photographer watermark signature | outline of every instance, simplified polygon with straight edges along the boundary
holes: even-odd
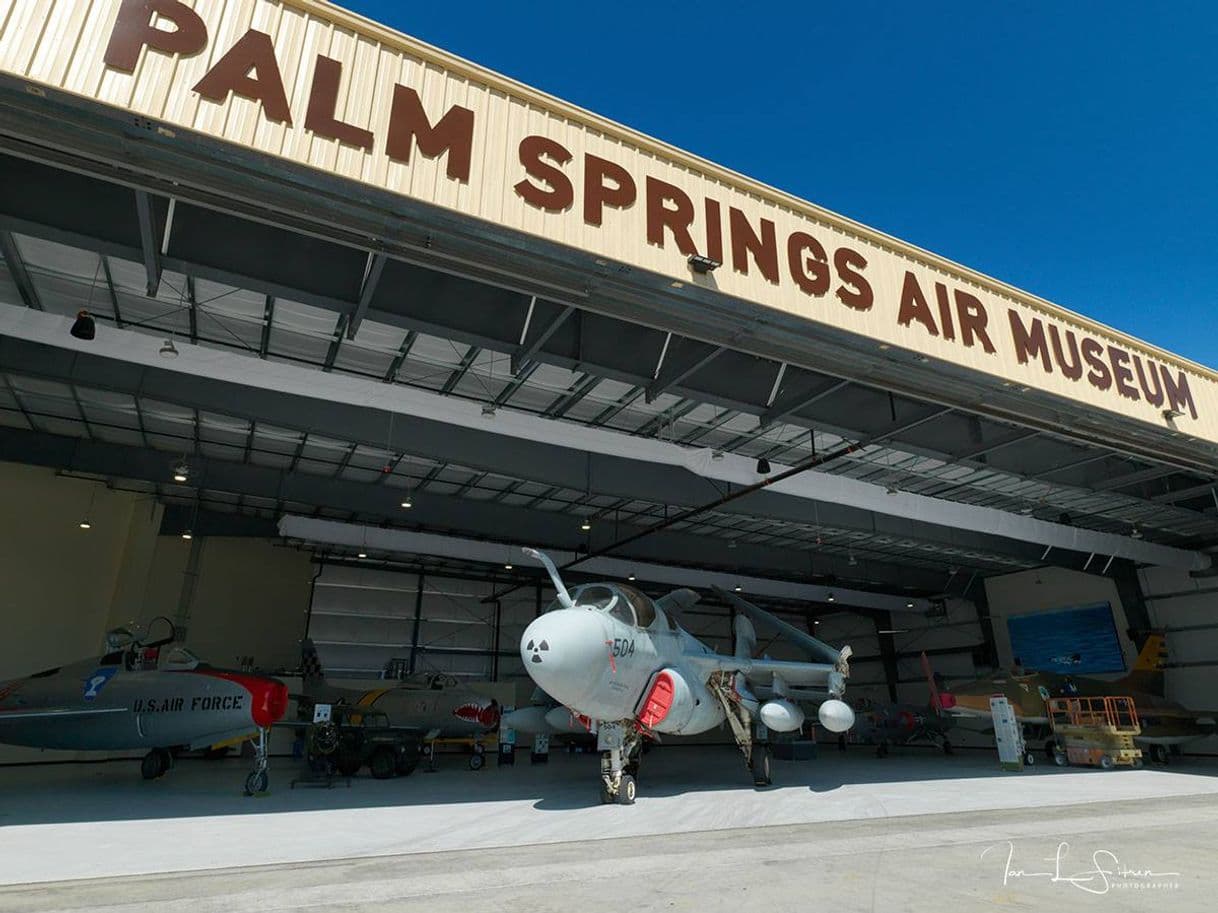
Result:
[[[1068,860],[1070,844],[1064,840],[1058,844],[1054,855],[1040,861],[1052,863],[1052,868],[1044,871],[1027,869],[1015,864],[1013,841],[986,847],[980,856],[983,861],[994,850],[992,858],[1002,858],[1005,845],[1005,862],[1003,872],[1003,885],[1006,886],[1019,879],[1046,879],[1049,883],[1070,885],[1088,893],[1103,895],[1112,890],[1179,890],[1179,872],[1162,872],[1124,865],[1113,851],[1102,849],[1095,850],[1090,856],[1090,866],[1076,871]]]

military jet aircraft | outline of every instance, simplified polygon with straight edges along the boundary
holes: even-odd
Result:
[[[46,670],[25,678],[0,682],[0,742],[37,748],[94,751],[148,749],[140,767],[145,780],[163,776],[173,766],[172,748],[198,749],[257,735],[256,766],[245,782],[248,796],[268,789],[267,732],[283,716],[289,700],[286,685],[273,678],[211,667],[181,646],[170,647],[176,637],[170,620],[159,616],[148,627],[164,622],[170,633],[156,641],[124,627],[108,632],[106,655]]]
[[[528,547],[523,552],[543,564],[557,592],[556,606],[530,623],[521,637],[521,655],[531,679],[543,690],[596,728],[601,755],[601,800],[631,805],[636,797],[637,760],[644,738],[658,734],[693,735],[727,722],[758,787],[770,784],[770,749],[764,741],[765,728],[783,732],[798,730],[806,719],[798,701],[818,701],[821,725],[834,732],[846,731],[854,722],[854,713],[842,699],[849,670],[850,647],[837,650],[734,595],[716,589],[716,593],[735,607],[735,656],[719,655],[685,630],[674,617],[699,599],[695,592],[682,588],[654,601],[636,589],[619,583],[588,583],[569,592],[550,557]],[[821,662],[799,662],[754,658],[756,635],[751,618],[769,625],[799,644]]]
[[[953,754],[953,747],[947,733],[954,723],[954,717],[943,712],[938,688],[925,653],[920,657],[929,688],[929,703],[923,706],[907,703],[883,703],[862,699],[853,703],[857,721],[852,731],[859,741],[875,744],[877,757],[887,757],[890,744],[905,745],[923,742],[939,746],[945,754]]]
[[[1016,714],[1017,719],[1030,729],[1037,726],[1033,737],[1047,737],[1048,718],[1045,703],[1050,697],[1121,695],[1133,696],[1143,732],[1134,740],[1148,747],[1151,759],[1166,763],[1169,749],[1215,734],[1217,713],[1191,710],[1163,696],[1164,684],[1163,663],[1166,658],[1165,640],[1161,634],[1152,633],[1147,638],[1129,674],[1113,681],[1081,676],[1062,675],[1048,672],[1000,673],[954,684],[940,695],[943,709],[957,716],[990,718],[989,697],[996,694],[1005,694]],[[1045,750],[1052,758],[1053,740],[1045,741]]]
[[[354,708],[366,708],[384,713],[394,728],[418,732],[424,742],[439,738],[477,737],[497,729],[500,722],[500,706],[497,701],[460,684],[454,677],[438,672],[422,673],[378,688],[366,690],[337,687],[328,681],[313,642],[307,639],[302,642],[302,679],[303,695],[298,696],[302,711],[308,719],[312,718],[311,707],[319,703],[336,704]],[[484,760],[479,752],[471,756],[471,767],[481,767]]]

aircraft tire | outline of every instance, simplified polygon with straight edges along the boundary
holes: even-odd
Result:
[[[141,761],[141,774],[144,780],[153,780],[162,776],[165,772],[165,765],[163,757],[158,750],[154,750],[147,753]]]
[[[1164,746],[1156,744],[1150,746],[1150,757],[1153,762],[1164,764],[1168,763],[1168,754]]]
[[[1026,751],[1023,760],[1024,766],[1028,767],[1035,766],[1035,754],[1031,751]]]
[[[1105,755],[1100,758],[1100,767],[1105,770],[1109,770],[1114,769],[1115,763],[1112,757],[1107,755]]]
[[[631,775],[624,774],[621,778],[616,798],[617,803],[623,805],[633,805],[636,797],[637,787],[635,780]]]
[[[613,804],[616,800],[616,796],[602,780],[600,794],[601,804]]]
[[[944,739],[942,746],[943,752],[946,755],[954,755],[954,748],[952,744],[948,739]]]
[[[168,749],[158,749],[162,759],[162,775],[173,768],[175,761],[174,754]]]
[[[751,770],[756,788],[770,786],[772,782],[770,763],[770,752],[768,748],[759,745],[754,747],[752,754]]]
[[[260,793],[264,793],[268,790],[269,784],[269,775],[266,770],[251,772],[246,779],[244,790],[246,796],[253,796]]]
[[[1135,758],[1132,762],[1132,767],[1135,769],[1141,769],[1144,765],[1144,761],[1140,758]]]
[[[336,765],[339,773],[345,777],[351,777],[356,775],[362,766],[362,762],[360,758],[357,754],[342,754],[337,760]]]
[[[1056,749],[1053,754],[1053,759],[1055,764],[1060,767],[1068,767],[1069,761],[1067,754],[1063,751],[1059,749]]]
[[[374,751],[369,759],[369,768],[373,777],[377,779],[389,779],[396,775],[396,762],[392,751],[389,747],[382,746]]]
[[[485,759],[483,753],[477,752],[470,756],[468,764],[469,764],[469,769],[474,771],[482,769],[485,764]]]

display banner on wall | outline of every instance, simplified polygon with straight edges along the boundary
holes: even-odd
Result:
[[[748,302],[997,377],[1009,386],[1043,391],[1218,443],[1218,374],[1012,288],[584,111],[328,4],[309,0],[0,0],[0,68],[21,77],[406,196],[669,278],[674,285],[702,284]],[[708,275],[691,271],[691,255],[723,264]]]

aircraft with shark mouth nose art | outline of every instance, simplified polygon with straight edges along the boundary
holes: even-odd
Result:
[[[617,583],[590,583],[567,590],[551,558],[530,547],[523,551],[544,565],[557,592],[556,605],[528,625],[519,644],[525,667],[535,684],[587,723],[597,734],[601,757],[601,801],[632,805],[635,799],[638,757],[644,740],[660,734],[695,735],[727,722],[758,787],[770,784],[770,748],[764,740],[764,729],[790,733],[801,728],[805,719],[801,701],[819,703],[818,720],[834,733],[848,730],[854,723],[853,710],[841,699],[849,672],[850,647],[836,649],[734,595],[715,589],[717,595],[734,607],[735,654],[719,655],[683,628],[676,617],[700,598],[693,590],[679,589],[655,601],[633,587]],[[753,620],[777,630],[820,662],[780,661],[755,656],[757,641]]]
[[[163,622],[169,626],[169,635],[153,641],[129,628],[116,628],[107,634],[107,651],[103,656],[49,669],[24,678],[0,682],[0,743],[47,749],[94,751],[148,749],[140,767],[145,780],[163,776],[173,765],[173,750],[206,748],[256,735],[256,766],[245,782],[247,796],[268,790],[267,734],[271,726],[282,718],[289,701],[286,685],[274,678],[208,666],[180,645],[171,647],[177,634],[170,619],[158,615],[147,627]]]
[[[457,679],[439,672],[422,673],[375,689],[357,689],[340,687],[328,682],[313,640],[306,639],[301,642],[303,694],[297,696],[306,717],[311,719],[311,706],[320,703],[338,704],[351,708],[364,708],[384,713],[393,728],[417,732],[424,743],[439,738],[459,738],[476,737],[495,731],[500,725],[501,707],[497,701],[459,683]],[[471,766],[481,766],[481,754],[471,756]]]

